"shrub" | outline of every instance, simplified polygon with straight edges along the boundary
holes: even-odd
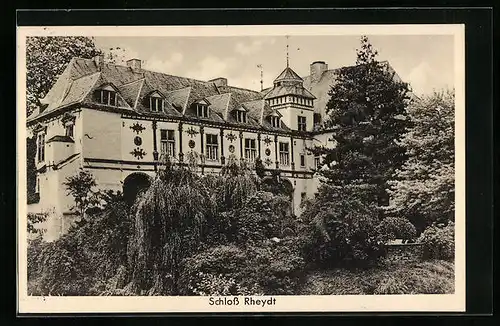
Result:
[[[423,251],[424,258],[429,259],[436,259],[453,260],[455,251],[454,232],[454,223],[450,222],[445,226],[432,225],[425,230],[420,237],[419,241],[423,243]]]
[[[51,243],[47,243],[37,240],[30,244],[31,249],[28,250],[28,279],[30,286],[28,290],[31,295],[86,295],[93,282],[90,271],[91,264],[79,250],[71,238],[66,235],[56,241]]]
[[[192,257],[184,259],[181,265],[181,273],[182,294],[213,295],[217,293],[226,293],[234,295],[293,294],[300,282],[303,274],[304,261],[294,250],[289,248],[291,243],[285,242],[283,243],[263,243],[259,246],[248,246],[244,248],[239,248],[235,245],[221,246],[211,248]]]

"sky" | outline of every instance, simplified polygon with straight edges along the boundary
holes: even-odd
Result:
[[[256,90],[260,90],[260,70],[257,66],[262,64],[264,88],[271,86],[273,81],[286,66],[286,48],[287,40],[285,36],[254,36],[166,37],[94,37],[96,45],[106,52],[113,51],[121,62],[133,58],[142,59],[143,68],[154,71],[202,80],[207,80],[219,77],[227,77],[229,85]],[[403,80],[410,83],[416,94],[428,94],[435,90],[454,87],[454,44],[453,36],[447,35],[368,35],[369,41],[378,52],[378,61],[387,60]],[[346,35],[318,36],[292,36],[288,38],[290,67],[301,76],[309,75],[310,64],[315,61],[325,61],[330,69],[356,64],[356,50],[360,44],[360,36]]]

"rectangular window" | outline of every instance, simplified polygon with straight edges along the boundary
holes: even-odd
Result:
[[[40,193],[40,178],[38,175],[36,178],[35,191],[35,193],[38,193],[36,194]]]
[[[237,113],[237,121],[240,123],[246,123],[247,121],[246,113],[247,112],[243,111],[238,110]]]
[[[116,106],[117,100],[117,96],[116,92],[111,91],[107,90],[101,90],[101,93],[100,102],[103,104],[111,106]]]
[[[272,115],[271,120],[272,127],[276,127],[275,128],[279,127],[279,117],[273,116]]]
[[[298,116],[298,130],[301,131],[306,131],[306,117],[304,116]]]
[[[207,105],[203,105],[199,104],[198,106],[197,104],[197,115],[200,117],[207,118],[209,115],[208,111],[208,107]]]
[[[45,158],[45,134],[43,133],[39,133],[37,139],[37,150],[38,162],[43,162]]]
[[[305,156],[304,154],[300,154],[300,165],[301,167],[305,167]]]
[[[303,202],[307,199],[307,195],[306,192],[301,192],[301,203],[305,203]]]
[[[315,168],[318,169],[320,168],[321,160],[321,159],[319,155],[315,155],[314,159],[315,163]]]
[[[256,146],[256,140],[254,139],[245,139],[245,159],[249,161],[250,162],[254,162],[257,155]]]
[[[218,160],[218,135],[214,134],[207,134],[206,137],[206,156],[207,160],[216,161]]]
[[[70,125],[66,125],[65,129],[65,133],[67,137],[71,137],[71,139],[74,135],[74,125],[72,124],[68,124]]]
[[[161,150],[160,148],[161,152],[162,155],[166,155],[170,157],[175,157],[175,131],[173,130],[161,130],[160,132]]]
[[[163,109],[163,100],[162,98],[154,97],[150,97],[150,107],[152,112],[161,112]]]
[[[288,166],[289,164],[289,144],[287,143],[280,142],[279,145],[279,152],[280,164],[284,166]]]

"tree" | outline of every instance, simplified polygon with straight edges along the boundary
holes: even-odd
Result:
[[[341,261],[366,262],[376,259],[380,256],[382,247],[389,238],[394,236],[394,232],[387,233],[388,225],[381,224],[384,217],[382,207],[388,204],[388,182],[394,171],[402,165],[405,159],[405,150],[398,142],[408,126],[406,115],[409,91],[408,84],[395,80],[394,75],[385,64],[376,60],[377,53],[369,42],[367,37],[362,37],[355,66],[342,68],[337,71],[336,82],[329,91],[330,98],[326,108],[325,128],[334,128],[333,138],[336,142],[335,148],[316,147],[311,150],[316,154],[323,154],[325,167],[318,172],[323,177],[316,197],[306,205],[303,218],[310,223],[314,233],[313,238],[318,254],[317,260],[330,264]],[[402,229],[391,224],[390,230]],[[399,222],[408,223],[404,220]]]
[[[393,214],[407,217],[417,228],[419,232],[434,222],[445,222],[454,220],[454,172],[454,128],[455,96],[454,91],[440,91],[424,97],[410,106],[408,111],[412,124],[411,129],[405,134],[400,143],[404,147],[409,158],[399,170],[397,170],[392,181],[391,203],[387,210]]]
[[[333,137],[338,144],[334,149],[316,148],[316,153],[325,154],[324,162],[328,168],[320,172],[330,183],[338,186],[357,185],[370,185],[373,191],[373,200],[380,206],[388,204],[387,183],[394,171],[402,165],[405,160],[405,150],[398,142],[408,126],[406,110],[409,98],[409,89],[408,84],[394,80],[394,73],[389,70],[385,64],[376,60],[377,53],[369,42],[367,37],[361,37],[361,47],[357,52],[356,66],[340,68],[337,74],[336,83],[332,86],[329,95],[331,96],[326,109],[328,115],[325,122],[327,127],[336,127]]]
[[[73,176],[69,176],[63,184],[64,184],[67,190],[68,194],[74,198],[75,203],[75,207],[79,212],[82,220],[85,220],[86,216],[87,209],[91,207],[99,205],[101,201],[102,197],[102,193],[94,188],[97,186],[95,179],[91,173],[82,169],[80,169],[79,173]]]
[[[53,85],[58,77],[64,70],[73,57],[91,58],[97,55],[103,54],[102,50],[96,48],[93,38],[85,37],[65,37],[58,36],[54,37],[28,37],[26,46],[27,90],[27,117],[40,105],[40,99],[44,97]]]

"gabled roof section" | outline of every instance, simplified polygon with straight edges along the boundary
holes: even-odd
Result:
[[[142,78],[123,85],[121,85],[117,87],[120,93],[129,105],[134,109],[136,108],[136,104],[142,87],[145,80],[146,79]]]
[[[248,102],[242,103],[242,107],[246,109],[248,113],[248,116],[254,119],[260,124],[261,124],[262,120],[262,113],[264,109],[265,104],[265,100],[261,99],[257,100],[256,100]]]
[[[208,98],[208,100],[211,104],[210,109],[216,112],[223,120],[227,120],[228,110],[229,105],[231,98],[231,93],[224,93],[226,94],[222,94],[214,95]]]
[[[186,109],[189,96],[191,89],[191,87],[186,87],[180,89],[167,92],[165,95],[167,99],[180,113],[184,113],[185,109]]]
[[[181,113],[174,108],[171,103],[168,99],[166,95],[164,95],[161,91],[154,87],[146,80],[144,80],[140,89],[135,108],[135,111],[145,114],[149,114],[149,113],[157,115],[162,113],[168,116],[181,116]],[[152,94],[157,94],[164,99],[164,107],[162,112],[155,112],[153,113],[149,107],[149,99]]]
[[[98,98],[100,97],[99,90],[111,87],[116,91],[117,97],[117,103],[116,108],[126,109],[133,110],[133,108],[124,98],[121,94],[118,87],[114,83],[110,81],[106,78],[104,78],[102,73],[98,74],[98,78],[94,84],[87,93],[85,97],[80,101],[83,104],[90,105],[98,103]],[[116,106],[110,106],[111,108]],[[103,105],[102,103],[98,105]]]

